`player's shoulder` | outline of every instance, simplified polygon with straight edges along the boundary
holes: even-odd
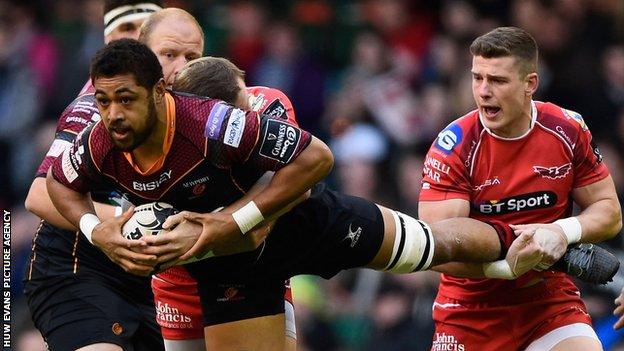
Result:
[[[84,129],[87,126],[100,120],[101,118],[96,103],[95,98],[93,94],[83,94],[74,99],[65,109],[62,113],[59,119],[57,130],[65,130],[77,133]]]
[[[479,119],[478,110],[474,110],[453,121],[444,128],[437,136],[432,146],[431,150],[436,153],[446,156],[452,154],[456,154],[462,157],[466,157],[469,153],[470,149],[474,147],[481,136],[484,129]]]
[[[586,130],[589,129],[581,114],[575,111],[561,107],[553,103],[536,101],[535,103],[538,111],[538,121],[570,125],[570,126],[580,130]]]
[[[561,136],[570,146],[574,147],[576,141],[581,134],[590,131],[581,114],[575,111],[561,107],[555,104],[548,102],[542,102],[536,101],[535,103],[538,113],[537,122],[541,127]]]
[[[176,118],[176,131],[187,133],[199,133],[198,123],[205,122],[213,111],[213,109],[217,108],[220,101],[212,98],[195,95],[187,93],[171,92],[171,96],[174,102]]]
[[[291,116],[293,109],[292,103],[285,93],[278,89],[264,86],[253,86],[245,88],[249,96],[249,105],[251,110],[263,115],[273,118],[291,119],[294,120],[294,114]]]
[[[238,116],[244,116],[245,112],[223,101],[215,99],[184,93],[173,92],[172,95],[175,101],[176,121],[176,134],[180,134],[202,149],[206,139],[218,140],[221,134],[226,118],[234,113]]]
[[[110,153],[114,149],[114,145],[111,139],[108,131],[106,127],[102,121],[98,121],[84,129],[78,134],[77,139],[81,139],[81,143],[88,143],[89,149],[93,152],[97,151],[103,155]]]

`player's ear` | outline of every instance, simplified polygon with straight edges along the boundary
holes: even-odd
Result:
[[[156,103],[160,103],[160,102],[164,101],[164,97],[166,90],[166,84],[164,78],[160,78],[156,84],[155,84],[153,93],[155,100]]]
[[[528,96],[532,96],[535,92],[537,89],[539,85],[539,78],[537,73],[536,72],[532,72],[527,75],[525,79],[525,94]]]

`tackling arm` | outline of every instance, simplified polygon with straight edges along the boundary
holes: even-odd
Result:
[[[443,220],[459,217],[469,217],[469,201],[461,199],[451,199],[440,201],[421,201],[419,204],[419,219],[423,220],[431,224],[432,228],[440,226],[435,222],[443,221],[439,223],[450,222]],[[474,278],[485,278],[482,264],[478,263],[452,262],[434,266],[431,269],[438,272],[459,277]],[[471,250],[492,250],[497,248],[500,253],[500,243],[498,238],[494,235],[485,235],[490,231],[484,231],[484,238],[483,242],[478,244],[485,246],[471,248]],[[446,230],[443,225],[441,229]],[[496,260],[496,256],[491,260]],[[452,227],[457,228],[454,224]]]

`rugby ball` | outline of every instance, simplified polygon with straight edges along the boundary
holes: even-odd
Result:
[[[136,240],[144,236],[157,235],[162,231],[162,226],[168,217],[178,212],[172,205],[162,202],[154,202],[135,207],[133,215],[122,227],[122,235],[127,239],[132,240]]]

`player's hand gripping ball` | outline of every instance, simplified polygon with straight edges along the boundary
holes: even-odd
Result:
[[[133,215],[122,227],[122,235],[127,239],[132,240],[136,240],[144,236],[157,235],[163,230],[162,226],[168,217],[178,212],[172,205],[162,202],[154,202],[135,207]]]

